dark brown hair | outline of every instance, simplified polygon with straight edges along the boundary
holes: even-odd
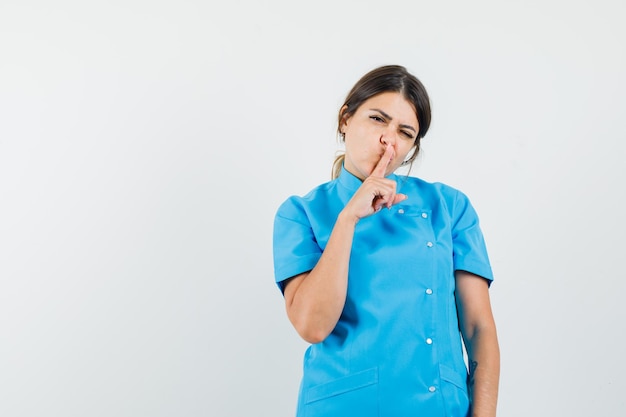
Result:
[[[402,94],[405,99],[413,105],[419,125],[419,130],[415,139],[415,150],[406,163],[411,164],[417,156],[420,149],[420,141],[429,129],[431,118],[431,109],[428,95],[424,86],[416,77],[407,71],[405,67],[397,65],[390,65],[377,68],[364,75],[349,92],[338,114],[338,134],[343,138],[340,130],[343,121],[352,116],[365,101],[376,95],[387,92],[397,92]],[[332,178],[338,178],[345,157],[342,153],[334,160],[332,171]]]

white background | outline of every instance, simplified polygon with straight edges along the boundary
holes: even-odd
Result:
[[[626,277],[623,271],[626,127],[626,7],[622,0],[544,1],[286,1],[33,1],[3,0],[0,4],[0,416],[293,416],[305,345],[286,320],[282,298],[273,281],[271,240],[273,216],[279,204],[291,194],[303,194],[328,178],[336,149],[335,117],[345,95],[359,77],[380,64],[402,64],[422,80],[432,97],[433,123],[411,175],[452,185],[468,194],[480,215],[496,278],[491,294],[503,350],[499,416],[623,416],[626,409],[624,335]]]

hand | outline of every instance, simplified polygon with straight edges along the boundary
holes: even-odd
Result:
[[[363,182],[352,198],[345,207],[344,212],[352,215],[357,221],[362,218],[369,216],[379,211],[384,207],[390,208],[394,205],[402,201],[406,200],[408,196],[396,192],[397,185],[395,181],[385,178],[386,171],[394,156],[394,151],[392,145],[387,145],[384,153],[370,175]]]

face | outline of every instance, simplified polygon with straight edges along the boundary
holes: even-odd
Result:
[[[398,168],[413,148],[419,127],[415,109],[399,92],[385,92],[372,97],[364,102],[352,116],[343,120],[340,131],[345,134],[345,143],[346,151],[344,165],[345,169],[362,180],[369,176],[381,158],[388,144],[392,146],[394,155],[384,175],[388,175]]]

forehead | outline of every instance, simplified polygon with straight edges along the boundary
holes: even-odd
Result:
[[[400,92],[386,92],[375,95],[364,102],[357,111],[370,111],[373,109],[381,110],[386,113],[394,119],[397,119],[404,124],[418,125],[416,110],[412,103],[405,98]]]

